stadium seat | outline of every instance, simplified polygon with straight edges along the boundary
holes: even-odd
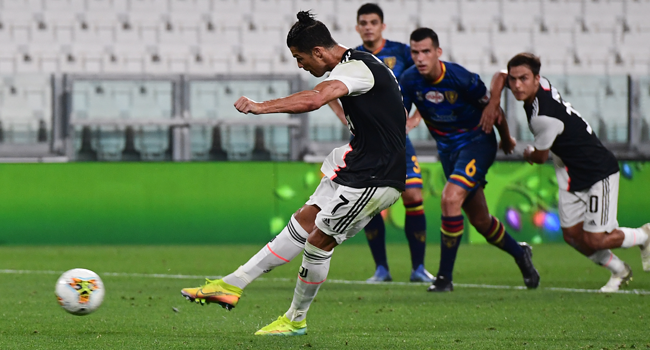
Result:
[[[575,51],[573,33],[564,31],[552,33],[546,32],[533,31],[533,52],[541,58],[543,62],[547,62],[553,64],[559,64],[564,65],[566,62],[573,61]]]
[[[583,19],[582,1],[558,0],[542,0],[541,3],[542,22],[546,30],[552,32],[573,31]]]
[[[77,11],[82,11],[85,7],[85,0],[48,0],[42,2],[42,8],[40,9],[44,12],[49,12],[53,11],[60,12],[70,12],[71,8]],[[107,3],[107,1],[94,0],[89,2],[98,2]]]
[[[631,1],[624,1],[624,11],[625,21],[630,31],[635,32],[646,32],[650,31],[650,21],[648,21],[648,13],[650,13],[650,1],[645,0],[639,1]]]
[[[611,32],[618,28],[622,28],[623,19],[624,1],[584,1],[584,20],[587,27],[590,31],[598,32],[607,31]]]
[[[499,19],[499,11],[500,9],[499,2],[495,0],[463,0],[459,2],[459,16],[460,22],[463,28],[468,31],[489,31]]]
[[[502,32],[497,29],[491,33],[491,45],[492,53],[498,65],[504,70],[509,59],[521,52],[533,52],[533,36],[532,31]]]
[[[252,4],[253,0],[212,0],[212,14],[215,15],[219,14],[224,16],[230,14],[244,14],[252,12]]]
[[[502,0],[502,11],[500,21],[502,25],[501,29],[515,32],[520,31],[529,32],[527,31],[538,29],[540,26],[541,17],[540,16],[542,3],[539,1],[522,1]]]
[[[19,1],[2,1],[2,12],[6,11],[19,12],[36,12],[42,10],[42,2],[38,0],[23,0]]]
[[[481,72],[490,61],[490,35],[488,31],[467,32],[453,32],[452,30],[450,43],[441,43],[443,51],[446,49],[451,60],[465,66],[469,70],[477,72]]]
[[[458,24],[460,20],[459,15],[459,6],[456,1],[446,0],[422,0],[420,4],[419,22],[420,26],[429,27],[435,31],[440,32],[449,30],[453,31],[458,29]]]
[[[650,45],[647,44],[650,42],[650,32],[627,32],[619,43],[618,49],[626,67],[633,72],[637,72],[642,74],[646,74],[648,73],[647,69],[650,64]]]
[[[174,14],[185,13],[195,15],[209,12],[214,1],[206,0],[169,0],[169,8],[168,10],[170,14]]]
[[[48,77],[40,74],[31,75],[17,75],[13,77],[5,77],[0,84],[0,119],[4,133],[4,142],[11,144],[35,144],[49,141],[51,131],[51,90]]]
[[[613,56],[614,50],[614,40],[615,42],[614,32],[604,32],[600,33],[592,32],[585,33],[578,30],[575,34],[575,46],[576,52],[582,63],[583,64],[588,64],[606,61]]]
[[[162,44],[189,45],[198,45],[199,41],[199,27],[205,24],[204,23],[199,15],[193,13],[189,14],[185,13],[170,13],[165,20],[165,24],[161,27],[158,28],[158,42]]]

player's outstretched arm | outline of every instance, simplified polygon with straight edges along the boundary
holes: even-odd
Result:
[[[501,95],[506,83],[507,73],[503,71],[499,71],[493,76],[490,88],[490,98],[482,113],[482,116],[479,125],[486,133],[492,132],[493,126],[498,125],[503,121],[503,115],[500,107],[501,99]]]
[[[339,101],[337,100],[333,100],[329,102],[328,101],[329,108],[330,107],[340,121],[345,125],[347,125],[347,119],[345,118],[345,114],[343,109]]]
[[[507,123],[507,119],[505,118],[503,109],[498,106],[498,113],[500,114],[499,118],[501,122],[496,124],[496,127],[499,134],[501,140],[499,144],[499,148],[501,148],[506,155],[512,154],[516,145],[516,140],[511,136],[509,128]]]
[[[297,114],[309,112],[315,110],[332,101],[348,94],[348,87],[342,82],[335,79],[330,81],[325,81],[319,84],[312,90],[302,91],[283,98],[261,102],[256,102],[244,96],[240,97],[234,104],[235,108],[240,112],[246,114],[250,113],[255,114],[285,113]]]

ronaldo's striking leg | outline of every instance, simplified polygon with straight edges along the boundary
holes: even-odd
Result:
[[[274,268],[287,263],[303,251],[308,234],[299,223],[296,217],[292,216],[291,220],[281,232],[246,263],[230,274],[222,279],[216,280],[206,279],[206,284],[199,287],[182,289],[181,294],[187,299],[201,304],[216,303],[229,310],[236,306],[246,286],[262,274],[270,271]]]

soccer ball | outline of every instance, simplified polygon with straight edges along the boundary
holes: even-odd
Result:
[[[55,291],[59,304],[68,312],[75,315],[86,315],[91,313],[97,309],[101,304],[103,300],[105,291],[103,283],[99,276],[94,272],[86,269],[77,268],[65,272],[59,278],[55,287]]]

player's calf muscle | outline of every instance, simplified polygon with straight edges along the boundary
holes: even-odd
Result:
[[[623,233],[619,230],[615,230],[610,233],[602,232],[597,233],[589,232],[585,231],[583,237],[586,245],[590,248],[596,250],[616,248],[620,247],[623,241],[624,237]]]

